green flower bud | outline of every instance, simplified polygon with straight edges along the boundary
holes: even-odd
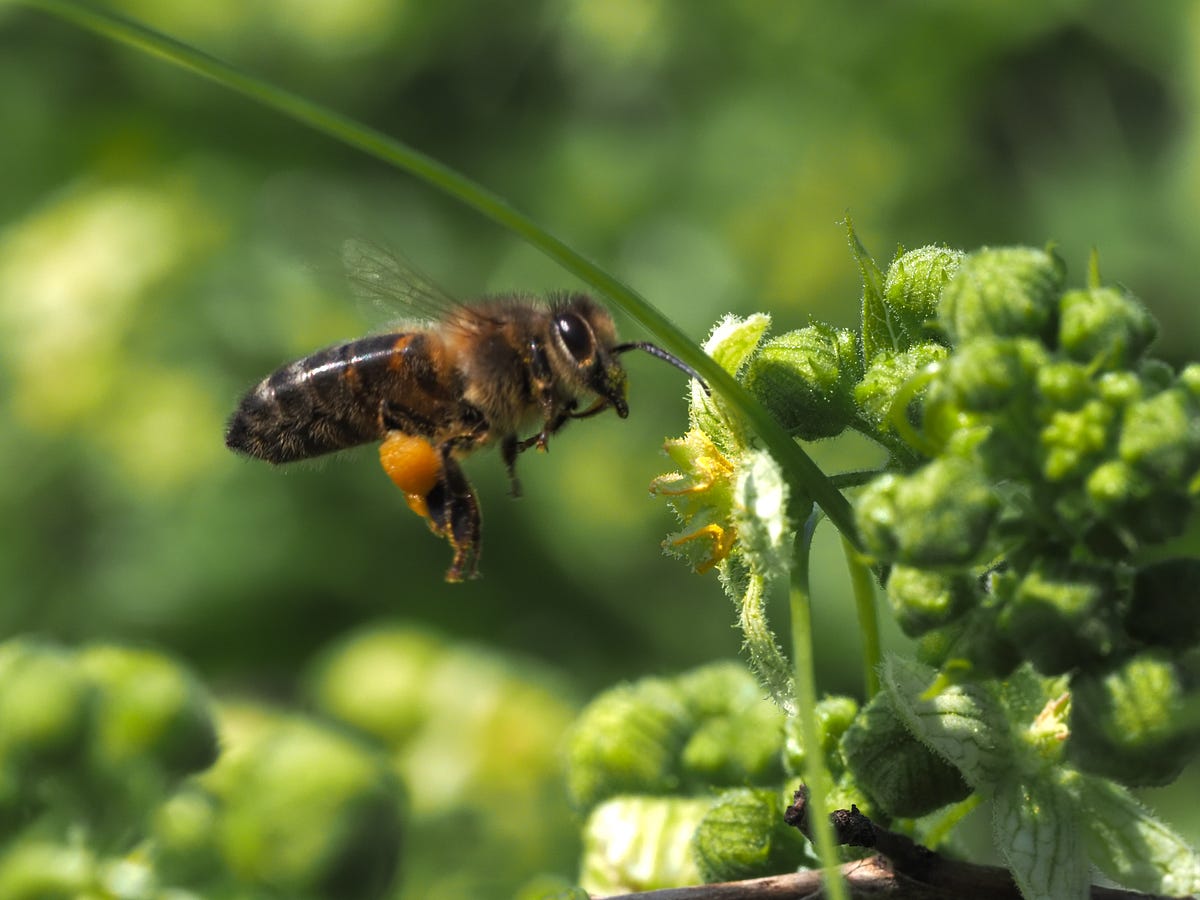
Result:
[[[843,736],[841,744],[843,754],[857,783],[886,812],[897,817],[917,817],[964,798],[972,792],[958,770],[919,741],[910,733],[893,709],[886,693],[880,693],[874,697]]]
[[[904,476],[891,473],[878,477],[863,490],[856,503],[856,520],[865,545],[877,559],[920,567],[971,564],[983,551],[1000,502],[975,463],[957,457],[940,457],[910,475]]]
[[[50,645],[27,639],[15,639],[0,645],[0,764],[22,769],[29,764],[40,770],[50,766],[69,764],[75,760],[84,746],[93,697],[90,686],[70,655]]]
[[[762,690],[753,675],[742,663],[734,661],[721,661],[704,665],[672,678],[672,685],[691,716],[701,719],[723,716],[755,706],[763,699]]]
[[[1044,404],[1055,410],[1063,409],[1072,410],[1077,409],[1094,396],[1096,391],[1090,371],[1084,366],[1078,363],[1062,361],[1050,361],[1038,369],[1036,376],[1037,390]]]
[[[617,797],[600,804],[592,811],[584,827],[583,838],[584,847],[580,879],[581,886],[594,895],[605,895],[696,885],[702,878],[691,846],[694,833],[713,802],[711,798],[695,799],[678,798]]]
[[[586,811],[609,797],[625,793],[670,793],[680,785],[679,755],[695,724],[678,689],[667,682],[656,679],[646,679],[636,683],[617,686],[599,695],[582,712],[568,741],[567,762],[568,791],[575,806]]]
[[[1142,381],[1135,372],[1123,371],[1104,372],[1094,381],[1101,400],[1116,408],[1123,408],[1142,398],[1145,392]]]
[[[864,372],[856,335],[853,331],[815,324],[766,341],[748,364],[744,380],[746,387],[788,431],[806,441],[835,436],[845,429],[855,414],[852,390]]]
[[[1086,290],[1074,290],[1064,293],[1060,301],[1059,347],[1071,358],[1087,365],[1097,364],[1103,369],[1124,369],[1133,365],[1157,335],[1157,323],[1141,303],[1125,292],[1114,288],[1094,288]]]
[[[723,792],[704,816],[695,832],[692,847],[703,881],[709,883],[760,877],[795,870],[809,859],[805,840],[799,831],[784,823],[782,798],[776,790],[742,788]]]
[[[757,681],[742,665],[734,663],[717,663],[681,676],[676,682],[690,711],[699,723],[682,748],[680,759],[683,771],[693,780],[708,785],[735,785],[776,781],[783,775],[780,759],[783,742],[784,712],[764,697]]]
[[[1200,642],[1200,559],[1182,558],[1168,560],[1146,566],[1138,570],[1133,582],[1131,603],[1125,618],[1125,629],[1132,638],[1160,647],[1183,650]]]
[[[99,765],[107,770],[153,762],[169,774],[177,776],[207,768],[216,759],[218,750],[216,731],[208,695],[198,680],[168,657],[151,651],[111,646],[94,646],[79,652],[79,665],[99,691],[96,724],[95,751]]]
[[[1018,417],[1028,408],[1040,369],[1048,361],[1048,353],[1040,343],[1026,339],[1015,340],[986,337],[974,340],[956,348],[945,366],[945,379],[958,406],[970,412],[1005,412]]]
[[[1099,465],[1090,473],[1085,482],[1086,493],[1101,514],[1111,515],[1146,495],[1150,489],[1148,483],[1127,464],[1118,460],[1110,460]]]
[[[888,269],[883,286],[883,302],[888,314],[887,331],[891,336],[894,350],[903,350],[936,336],[938,307],[943,289],[957,271],[965,256],[964,252],[931,245],[906,252],[895,258]]]
[[[854,721],[859,709],[857,702],[850,697],[840,696],[829,696],[818,701],[815,711],[819,743],[819,751],[827,767],[835,777],[844,769],[845,763],[840,754],[840,739]],[[787,719],[786,730],[787,737],[784,762],[787,774],[797,777],[805,776],[808,756],[803,743],[799,718],[795,717]]]
[[[1200,752],[1200,697],[1195,666],[1182,667],[1161,654],[1147,653],[1128,659],[1122,666],[1107,673],[1083,673],[1073,677],[1068,758],[1082,769],[1133,786],[1163,785],[1173,781],[1185,765]]]
[[[943,291],[938,313],[940,322],[956,346],[978,337],[991,336],[1026,336],[1041,339],[1048,346],[1055,335],[1058,299],[1065,273],[1062,261],[1049,252],[1024,247],[982,249],[967,256]]]
[[[1110,439],[1113,435],[1114,411],[1112,407],[1095,399],[1076,411],[1061,410],[1052,414],[1040,435],[1041,450],[1043,454],[1042,472],[1047,481],[1056,482],[1089,474],[1108,447]]]
[[[1078,564],[1053,564],[1044,561],[1027,573],[1012,592],[1000,615],[1000,626],[1020,651],[1044,675],[1054,675],[1093,666],[1113,653],[1121,638],[1120,609],[1123,593],[1118,586],[1112,569]]]
[[[947,358],[949,352],[944,345],[933,342],[920,344],[894,355],[880,355],[870,364],[858,385],[854,389],[854,401],[859,407],[861,416],[879,433],[889,433],[895,430],[889,420],[898,394],[916,375],[931,365]]]
[[[447,643],[432,635],[406,627],[386,627],[366,631],[339,642],[323,657],[312,679],[312,692],[320,709],[335,717],[379,738],[392,746],[401,746],[413,736],[433,713],[428,692],[429,673],[448,655]]]
[[[1177,375],[1177,382],[1180,387],[1188,393],[1193,402],[1200,402],[1200,363],[1190,363]]]
[[[1130,406],[1126,410],[1118,447],[1120,459],[1158,482],[1186,486],[1200,464],[1200,417],[1197,413],[1197,405],[1184,390],[1177,388],[1164,391]]]
[[[950,623],[974,605],[977,599],[976,582],[964,573],[944,573],[898,565],[889,572],[886,586],[887,596],[898,624],[907,636],[915,637]]]
[[[326,895],[365,900],[389,895],[398,862],[401,836],[400,789],[387,761],[351,738],[304,720],[285,721],[223,760],[212,786],[219,792],[223,807],[218,838],[224,859],[235,876],[251,884],[267,886],[285,896]]]

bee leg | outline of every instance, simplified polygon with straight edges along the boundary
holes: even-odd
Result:
[[[571,411],[566,416],[572,419],[584,419],[589,418],[598,414],[606,409],[611,405],[608,400],[601,398],[596,401],[593,405],[584,410],[579,412]]]
[[[539,433],[520,442],[517,448],[519,453],[536,446],[540,452],[548,452],[548,440],[551,435],[555,434],[572,418],[579,418],[574,412],[576,405],[576,401],[572,400],[556,413],[548,413],[542,429]]]
[[[521,448],[515,433],[505,436],[501,444],[501,453],[510,481],[510,495],[515,498],[521,497],[522,493],[521,485],[515,471],[516,460]]]
[[[481,514],[476,496],[457,461],[451,455],[449,447],[442,447],[441,452],[441,471],[439,480],[424,498],[433,531],[448,540],[454,552],[452,563],[445,576],[447,582],[456,582],[477,577],[481,548]]]

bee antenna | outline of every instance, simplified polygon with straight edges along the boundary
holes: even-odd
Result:
[[[641,350],[676,367],[695,380],[701,385],[706,394],[711,394],[711,390],[705,381],[695,370],[680,359],[667,351],[649,342],[626,342],[612,347],[613,354],[620,354],[633,350]]]

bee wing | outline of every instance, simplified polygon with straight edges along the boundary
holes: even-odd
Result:
[[[352,289],[359,297],[381,307],[394,317],[397,310],[404,319],[431,322],[466,328],[478,323],[481,317],[479,313],[452,296],[406,259],[375,243],[357,238],[350,238],[343,243],[342,262]]]

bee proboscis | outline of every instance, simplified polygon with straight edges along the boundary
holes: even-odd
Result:
[[[497,443],[508,472],[514,497],[521,493],[515,470],[517,456],[531,448],[546,449],[549,438],[571,420],[590,417],[612,406],[622,419],[628,415],[626,375],[618,356],[636,348],[669,362],[704,384],[690,367],[657,346],[643,342],[618,343],[611,313],[585,293],[555,295],[546,302],[520,295],[489,297],[468,305],[453,301],[409,267],[374,245],[348,240],[343,255],[361,294],[398,299],[426,320],[406,328],[329,347],[278,369],[246,394],[229,422],[224,441],[230,449],[279,465],[381,440],[380,464],[433,531],[450,542],[454,555],[445,579],[455,581],[477,576],[481,547],[481,515],[477,497],[458,462],[464,455]],[[581,399],[591,396],[593,402],[581,409]]]

